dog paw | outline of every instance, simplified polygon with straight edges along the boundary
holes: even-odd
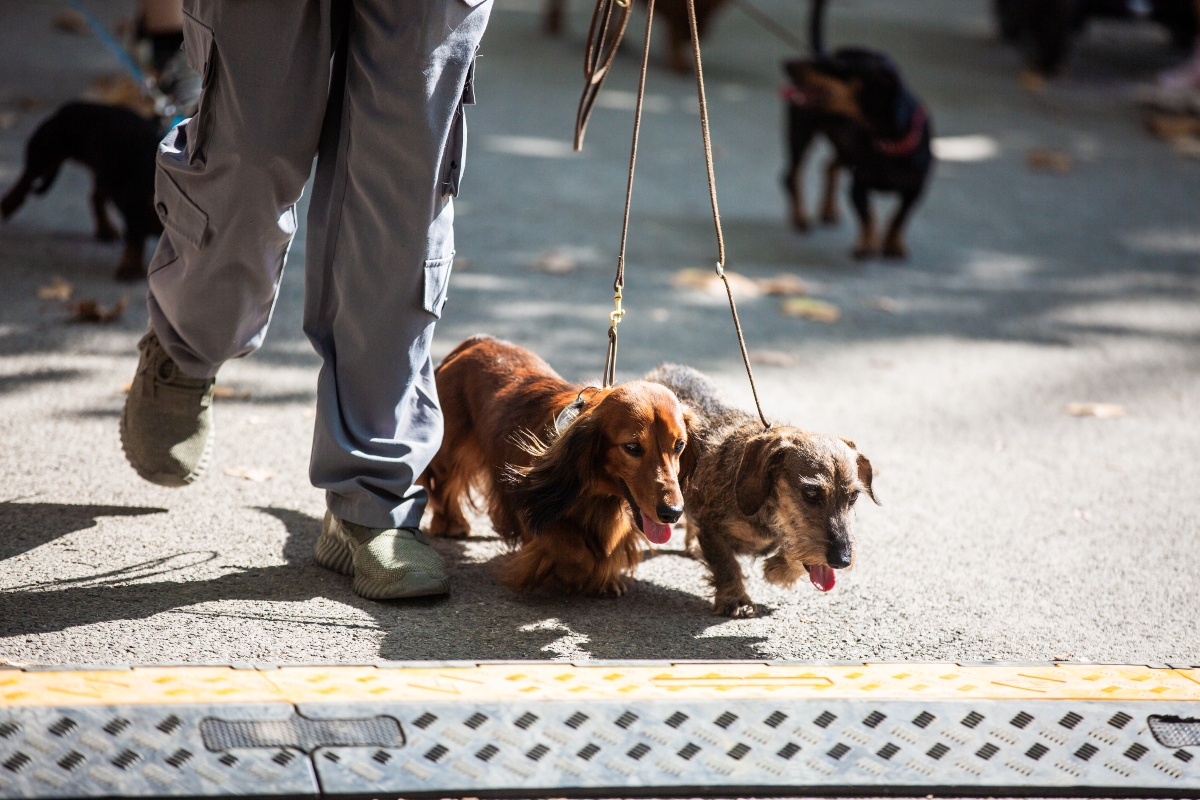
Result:
[[[755,616],[757,612],[756,605],[745,595],[737,598],[719,598],[714,600],[713,614],[733,618],[747,618]]]
[[[810,232],[812,226],[810,221],[807,217],[795,216],[792,219],[792,229],[797,232],[802,233]]]
[[[835,226],[839,225],[841,221],[841,217],[839,213],[835,211],[823,211],[820,216],[820,221],[822,225],[829,226]]]
[[[614,581],[596,592],[593,596],[602,597],[606,597],[610,598],[623,596],[628,590],[628,585],[622,581]]]
[[[854,259],[859,260],[868,260],[875,257],[879,252],[873,247],[858,246],[854,248],[851,254]]]

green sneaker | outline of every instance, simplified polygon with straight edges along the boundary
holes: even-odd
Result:
[[[369,528],[342,520],[327,511],[314,553],[318,564],[345,575],[353,575],[351,587],[355,594],[371,600],[397,599],[450,593],[450,586],[443,558],[428,544],[426,537],[419,530],[411,528]]]
[[[120,436],[126,458],[141,477],[153,483],[170,487],[184,487],[203,475],[211,458],[215,436],[212,409],[214,379],[195,379],[184,375],[162,347],[155,333],[151,330],[139,341],[140,361],[120,419]]]

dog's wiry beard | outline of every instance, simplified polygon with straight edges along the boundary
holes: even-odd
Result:
[[[776,482],[774,502],[769,510],[770,526],[778,544],[777,552],[764,562],[763,573],[768,582],[789,587],[807,574],[806,566],[826,564],[826,525],[814,521],[811,517],[812,512],[803,502],[795,498],[786,479],[781,479]]]

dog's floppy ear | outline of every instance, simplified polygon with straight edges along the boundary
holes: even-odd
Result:
[[[698,419],[694,412],[686,406],[683,412],[685,426],[688,436],[688,442],[684,450],[680,455],[678,479],[681,487],[686,487],[696,466],[698,459],[697,455],[698,445],[696,438],[696,430]]]
[[[751,516],[757,512],[765,502],[772,484],[774,462],[783,451],[787,443],[776,432],[769,431],[752,438],[746,445],[739,465],[735,481],[735,496],[738,508],[746,516]]]
[[[564,517],[592,479],[594,468],[600,457],[603,444],[603,433],[599,416],[594,413],[585,413],[572,423],[543,450],[535,456],[531,466],[512,475],[514,485],[512,496],[519,513],[532,533],[536,534]]]
[[[876,505],[881,505],[874,493],[872,485],[873,475],[872,465],[866,456],[861,453],[857,453],[856,461],[859,480],[863,485],[868,495]]]
[[[874,493],[872,485],[873,479],[873,469],[871,464],[867,457],[858,451],[854,442],[843,437],[842,441],[853,450],[855,450],[857,475],[867,494],[876,505],[881,505]]]

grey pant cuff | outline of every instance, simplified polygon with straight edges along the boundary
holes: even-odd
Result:
[[[426,499],[423,490],[420,496],[406,500],[389,512],[382,499],[359,494],[352,497],[326,492],[327,508],[332,514],[340,519],[370,528],[419,528],[426,504]]]

